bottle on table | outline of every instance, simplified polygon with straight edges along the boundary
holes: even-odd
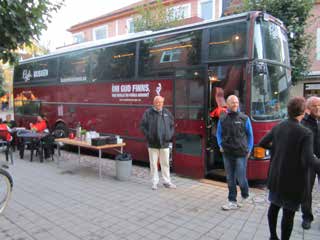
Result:
[[[76,126],[76,136],[77,140],[81,140],[81,125],[79,121]]]

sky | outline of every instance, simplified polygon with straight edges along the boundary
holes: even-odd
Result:
[[[131,4],[141,0],[91,0],[87,1],[71,0],[65,0],[64,5],[57,13],[53,12],[52,15],[52,22],[48,24],[48,28],[47,31],[44,31],[40,39],[40,44],[48,48],[53,51],[57,48],[71,43],[72,39],[71,35],[67,30],[72,26],[78,23],[100,16],[108,13]],[[58,0],[52,0],[52,2],[56,2]]]

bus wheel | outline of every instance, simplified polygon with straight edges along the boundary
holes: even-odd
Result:
[[[57,138],[64,138],[68,136],[68,130],[67,126],[63,123],[58,123],[53,131],[52,135],[56,136],[54,137]]]

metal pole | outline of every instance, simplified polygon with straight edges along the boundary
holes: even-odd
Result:
[[[60,157],[61,155],[60,150],[60,146],[59,142],[57,142],[57,146],[58,150],[57,148],[58,153],[57,156],[58,154],[57,159],[57,165],[59,168]]]
[[[78,162],[80,167],[80,162],[81,158],[80,153],[80,146],[78,144]]]
[[[102,170],[101,167],[102,169],[101,162],[101,149],[99,149],[99,177],[101,180],[102,174]]]

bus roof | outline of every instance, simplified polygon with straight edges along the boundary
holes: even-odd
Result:
[[[117,43],[127,42],[131,42],[135,40],[151,37],[156,35],[160,35],[169,34],[175,32],[181,32],[186,31],[192,29],[203,28],[208,25],[212,25],[214,23],[218,24],[221,22],[226,22],[245,18],[249,16],[249,14],[255,13],[257,14],[262,12],[255,11],[248,12],[222,17],[217,20],[206,20],[202,22],[195,23],[176,27],[157,31],[145,31],[121,36],[113,37],[110,39],[105,39],[93,41],[90,41],[65,47],[64,47],[46,55],[43,55],[35,57],[20,61],[20,63],[26,63],[31,62],[35,60],[47,59],[52,57],[61,55],[79,50],[83,50],[97,48],[110,45],[113,45]],[[283,23],[278,20],[281,24]],[[265,13],[264,14],[271,16]]]

